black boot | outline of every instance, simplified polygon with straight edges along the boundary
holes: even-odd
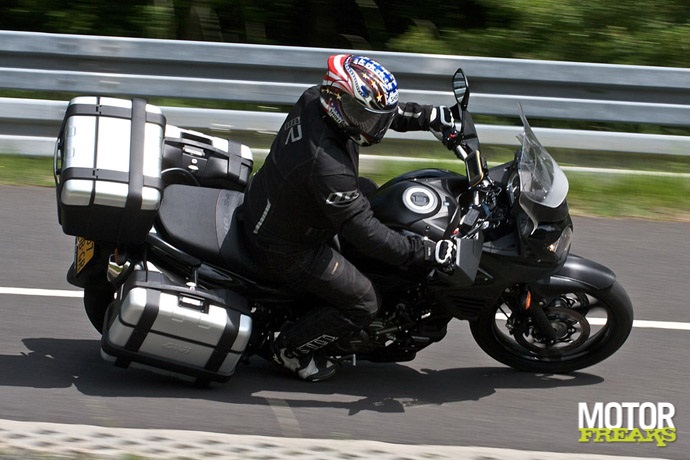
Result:
[[[325,380],[332,377],[336,371],[334,363],[321,354],[315,351],[304,353],[297,350],[285,347],[279,337],[277,342],[272,343],[273,358],[273,362],[289,370],[294,373],[303,380],[313,382]]]

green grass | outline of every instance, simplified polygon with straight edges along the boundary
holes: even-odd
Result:
[[[587,173],[568,171],[570,189],[568,200],[573,214],[612,217],[630,217],[648,219],[682,221],[690,221],[690,178],[684,177],[651,176],[598,173]],[[54,186],[52,158],[9,155],[0,155],[0,185],[11,185]],[[426,162],[413,163],[388,161],[378,162],[375,167],[368,167],[363,163],[361,174],[370,177],[380,184],[399,174],[415,169],[427,167],[438,167],[463,171],[463,166],[459,161],[439,164],[432,159],[448,158],[448,152],[433,152],[433,158]],[[607,162],[593,155],[591,161],[583,161],[581,165],[601,167],[650,169],[650,164],[636,157],[635,164],[620,164],[614,161]],[[682,172],[689,170],[684,163],[685,159],[664,159],[669,164],[652,163],[658,170]],[[492,160],[507,161],[510,157],[503,152],[491,152],[485,155]],[[565,158],[558,160],[565,164],[573,163]],[[373,148],[362,153],[377,153]],[[255,171],[261,165],[258,160],[255,164]],[[395,150],[404,156],[406,151]]]
[[[628,217],[659,220],[682,221],[690,221],[690,177],[647,176],[622,174],[588,173],[566,171],[570,186],[568,197],[568,202],[573,214],[609,217]],[[416,164],[385,162],[375,170],[363,169],[361,173],[381,184],[390,178],[407,171],[427,167],[439,167],[463,172],[463,168],[460,162],[457,167],[450,167],[446,164],[440,165],[433,162]]]
[[[0,155],[0,184],[5,185],[23,185],[46,186],[55,186],[53,174],[53,159],[44,157],[35,157],[12,155]]]
[[[690,178],[677,177],[637,176],[613,174],[591,174],[576,172],[567,172],[570,184],[569,201],[577,214],[635,217],[650,219],[690,221]]]

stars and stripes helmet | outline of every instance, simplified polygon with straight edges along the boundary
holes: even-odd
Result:
[[[328,69],[320,89],[320,101],[323,108],[330,118],[351,138],[360,145],[365,146],[380,142],[391,123],[398,104],[398,89],[395,77],[375,60],[362,56],[342,54],[331,56],[328,60]]]

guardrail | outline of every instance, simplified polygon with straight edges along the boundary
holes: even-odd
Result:
[[[222,100],[251,103],[284,109],[294,103],[304,89],[321,81],[327,57],[333,53],[350,51],[328,49],[103,37],[0,31],[0,88],[64,93]],[[690,126],[690,69],[610,65],[365,51],[368,55],[380,61],[397,76],[401,90],[401,99],[425,103],[450,105],[453,101],[449,79],[457,67],[462,67],[468,75],[473,90],[469,109],[475,114],[516,117],[519,102],[531,118],[674,126]],[[24,99],[0,99],[0,151],[52,155],[52,143],[67,102]],[[545,146],[579,149],[686,155],[690,153],[690,136],[645,135],[632,133],[549,129],[536,129]],[[165,107],[170,123],[189,128],[246,131],[276,131],[285,114],[272,112],[215,110]],[[520,129],[514,126],[480,125],[478,129],[484,144],[512,145]],[[389,137],[424,140],[434,140],[428,133],[391,133]]]

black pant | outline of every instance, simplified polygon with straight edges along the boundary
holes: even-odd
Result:
[[[287,348],[296,349],[305,353],[318,349],[340,338],[348,336],[366,327],[377,313],[379,302],[375,290],[369,279],[365,276],[340,253],[331,247],[324,244],[314,249],[285,253],[253,247],[253,251],[265,267],[277,280],[287,284],[295,291],[310,294],[322,301],[322,305],[317,305],[288,329],[283,331],[281,339]]]

